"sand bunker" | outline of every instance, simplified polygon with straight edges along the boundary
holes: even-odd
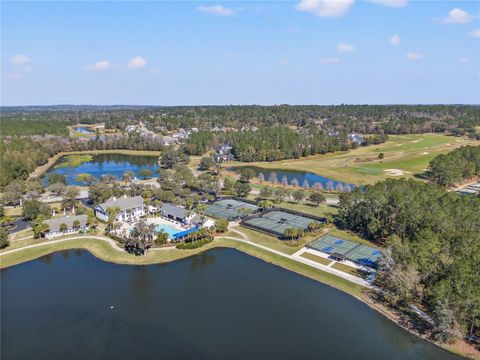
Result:
[[[399,169],[384,169],[385,173],[389,176],[402,176],[406,174],[411,172],[401,170]]]
[[[423,152],[422,155],[426,155],[430,153],[428,152]]]

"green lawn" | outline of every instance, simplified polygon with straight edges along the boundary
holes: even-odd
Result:
[[[317,173],[326,177],[340,181],[356,184],[370,184],[391,177],[412,177],[418,173],[423,173],[428,166],[429,161],[439,154],[448,152],[460,146],[469,145],[478,145],[480,142],[465,138],[455,137],[438,134],[416,134],[412,135],[389,135],[389,140],[383,144],[367,146],[352,150],[321,155],[317,155],[299,159],[270,162],[244,163],[230,163],[229,166],[254,166],[272,169],[298,170]],[[389,169],[400,170],[401,176],[393,176],[386,172]],[[382,161],[377,158],[381,152],[385,156]]]
[[[31,228],[27,228],[20,231],[11,233],[9,236],[9,240],[21,239],[27,237],[33,237],[33,232]]]
[[[342,263],[337,262],[331,267],[333,268],[346,273],[359,277],[364,278],[368,277],[367,276],[364,272],[360,271],[359,270],[355,268]]]
[[[332,260],[319,256],[306,252],[305,252],[300,255],[300,256],[305,258],[319,263],[323,265],[329,265],[332,261]]]
[[[290,201],[285,201],[287,202],[282,202],[278,204],[275,204],[275,206],[289,210],[301,212],[307,214],[321,217],[325,216],[326,213],[330,213],[334,215],[338,213],[338,208],[335,206],[324,204],[320,204],[320,207],[306,202],[298,203]]]

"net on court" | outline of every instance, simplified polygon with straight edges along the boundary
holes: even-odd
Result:
[[[256,205],[232,199],[226,199],[224,200],[220,200],[213,204],[208,205],[205,211],[205,215],[217,218],[221,218],[229,220],[229,221],[239,219],[247,214],[250,214],[257,211],[258,207]]]
[[[308,246],[313,249],[319,251],[329,254],[337,253],[343,255],[345,255],[359,244],[353,242],[335,237],[330,235],[325,236],[311,242]]]
[[[373,267],[377,266],[378,259],[382,256],[382,252],[379,250],[370,246],[360,244],[347,240],[338,238],[330,235],[325,236],[315,240],[308,245],[312,249],[329,254],[333,254],[335,253],[343,255],[349,260],[358,264]]]
[[[249,219],[245,221],[245,224],[250,225],[264,231],[271,233],[276,236],[283,236],[285,230],[291,228],[299,228],[303,230],[306,230],[311,222],[316,222],[316,220],[282,211],[273,211],[263,214],[263,216]]]
[[[348,254],[348,258],[352,261],[364,265],[371,267],[376,267],[379,259],[382,255],[381,251],[372,247],[365,245],[360,245],[355,248]]]

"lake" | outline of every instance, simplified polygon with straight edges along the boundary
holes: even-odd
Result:
[[[60,158],[58,162],[46,172],[45,177],[46,179],[50,173],[56,173],[62,174],[66,177],[68,185],[82,185],[82,183],[77,182],[75,179],[78,174],[83,173],[90,174],[99,180],[102,175],[109,174],[114,175],[121,180],[125,171],[133,171],[136,177],[140,178],[138,173],[142,169],[148,169],[152,172],[153,176],[156,176],[156,172],[159,167],[157,156],[144,156],[117,154],[100,154],[98,155],[94,155],[92,160],[84,162],[77,166],[61,166],[62,161],[66,161],[64,157]]]
[[[85,251],[75,250],[60,252],[0,271],[2,288],[1,295],[1,339],[2,359],[268,359],[429,359],[442,360],[459,358],[408,333],[361,302],[335,289],[232,249],[214,249],[200,255],[166,264],[143,266],[118,265],[101,261]]]
[[[352,190],[355,186],[355,185],[336,181],[311,172],[298,171],[290,170],[270,169],[253,166],[245,166],[255,171],[257,178],[262,173],[266,182],[272,182],[272,176],[276,179],[275,182],[282,183],[282,179],[286,177],[288,184],[292,185],[292,180],[297,179],[299,186],[303,186],[303,185],[306,180],[310,188],[317,183],[321,184],[324,189],[328,189],[331,187],[336,190],[340,183],[343,190],[349,186]],[[235,171],[239,171],[242,167],[232,167],[231,170]]]

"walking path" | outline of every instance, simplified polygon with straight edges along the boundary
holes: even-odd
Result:
[[[219,236],[219,238],[223,238],[245,243],[286,258],[308,265],[315,268],[335,275],[360,285],[371,288],[371,285],[366,281],[358,277],[348,274],[325,265],[320,264],[302,257],[299,254],[302,250],[292,255],[286,254],[277,250],[272,249],[266,246],[258,244],[250,240],[249,236],[237,229],[233,228],[234,226],[238,226],[238,223],[231,223],[229,230],[234,233],[238,234],[241,238],[239,238],[228,236]],[[27,249],[39,247],[47,245],[60,243],[78,239],[91,239],[105,241],[116,250],[123,252],[123,248],[119,247],[115,241],[105,236],[84,235],[82,236],[77,236],[56,240],[34,244],[19,248],[5,251],[0,253],[0,257],[13,253]],[[162,251],[175,249],[175,245],[171,247],[164,247],[152,249],[150,251]]]

